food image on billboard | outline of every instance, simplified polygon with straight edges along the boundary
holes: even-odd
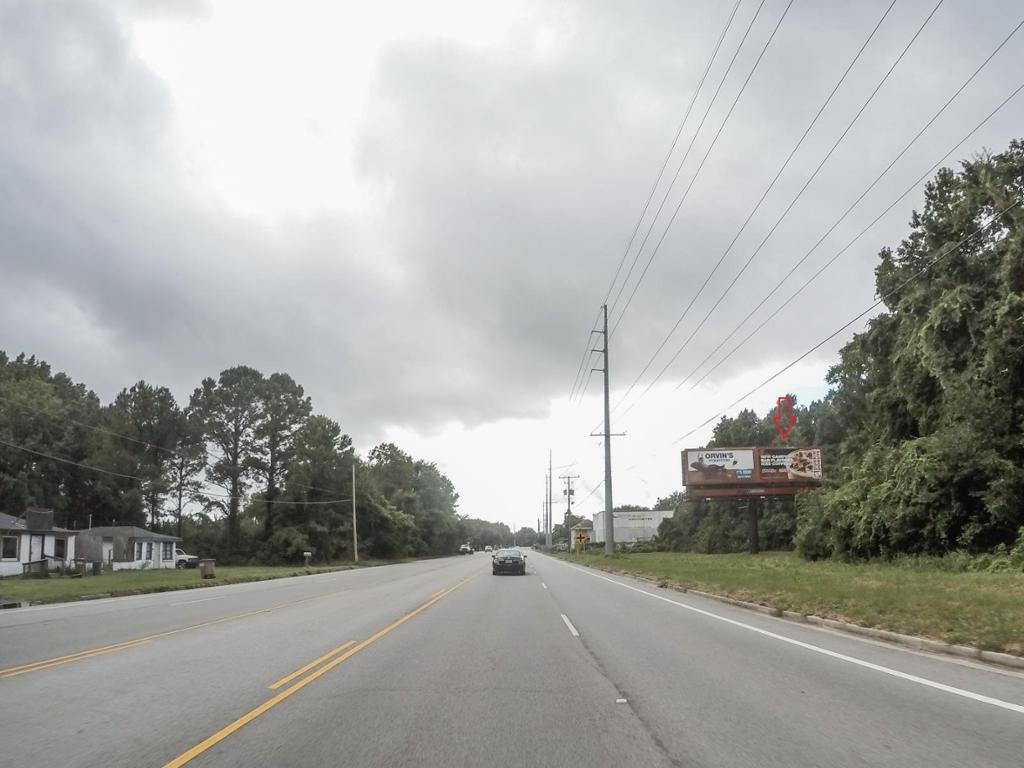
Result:
[[[763,482],[797,482],[820,481],[822,477],[822,453],[820,448],[801,448],[779,447],[777,448],[760,448],[758,459],[760,478]]]
[[[708,450],[687,450],[683,452],[683,479],[685,485],[694,485],[735,484],[754,480],[754,449],[710,449]]]

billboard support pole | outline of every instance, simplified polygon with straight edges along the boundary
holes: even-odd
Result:
[[[748,500],[749,530],[749,552],[754,555],[759,554],[760,549],[759,542],[759,515],[761,506],[763,501],[763,497],[756,497]]]

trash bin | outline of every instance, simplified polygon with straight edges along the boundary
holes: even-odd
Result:
[[[198,565],[201,577],[204,579],[211,579],[215,578],[215,559],[200,559]]]
[[[92,564],[92,573],[95,577],[101,575],[102,562],[98,561],[94,561]]]

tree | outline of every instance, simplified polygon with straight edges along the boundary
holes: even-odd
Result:
[[[296,434],[302,429],[312,410],[310,398],[305,396],[303,389],[288,374],[274,373],[261,381],[258,388],[259,410],[259,420],[254,429],[256,453],[250,462],[251,469],[264,481],[264,535],[269,536],[273,531],[275,519],[274,503],[277,499],[281,478],[290,459]]]
[[[258,454],[255,430],[260,421],[260,398],[263,377],[257,370],[244,366],[238,366],[222,371],[217,381],[207,377],[192,395],[190,407],[202,425],[205,440],[216,448],[221,454],[207,469],[207,480],[225,490],[228,498],[211,500],[208,505],[223,512],[227,519],[226,544],[229,553],[238,553],[241,532],[239,514],[243,496],[246,492],[252,464]]]
[[[661,511],[668,510],[676,510],[685,499],[685,492],[676,490],[665,497],[657,499],[653,509]]]
[[[175,521],[176,536],[182,537],[184,508],[191,503],[206,504],[200,492],[202,487],[200,476],[206,467],[207,459],[207,447],[203,437],[202,425],[189,408],[180,414],[176,443],[168,464],[167,484],[171,503],[171,513]]]
[[[154,387],[140,380],[130,388],[121,391],[107,410],[108,437],[114,450],[119,450],[128,456],[134,470],[130,473],[143,478],[141,491],[151,528],[156,529],[163,511],[163,501],[169,489],[167,473],[181,420],[181,415],[172,393],[165,387]]]
[[[539,543],[539,539],[537,531],[531,527],[521,527],[515,534],[514,539],[517,546],[524,547],[534,546]]]
[[[641,505],[631,504],[624,504],[613,508],[613,514],[616,515],[620,513],[636,512],[645,511],[649,511],[649,508]]]
[[[1005,152],[964,161],[959,172],[944,168],[926,188],[924,210],[912,214],[910,233],[895,250],[883,248],[876,272],[876,291],[888,308],[844,346],[828,377],[832,390],[819,416],[820,433],[838,440],[829,462],[831,479],[821,491],[800,497],[799,550],[807,556],[865,557],[903,553],[944,553],[958,548],[978,552],[1013,543],[1024,517],[1024,296],[1024,143],[1015,140]]]
[[[432,463],[416,460],[393,444],[385,443],[372,448],[368,457],[368,469],[373,482],[387,504],[409,516],[415,522],[412,549],[415,554],[448,554],[458,545],[462,532],[459,527],[457,514],[458,496],[451,481]]]
[[[343,434],[337,422],[321,415],[315,415],[308,418],[294,436],[293,444],[288,452],[290,459],[285,477],[285,488],[281,503],[274,505],[275,528],[267,538],[266,550],[271,558],[294,559],[303,551],[311,548],[317,559],[327,562],[351,553],[351,470],[355,459],[350,436]],[[372,499],[364,497],[362,506],[367,509],[375,506]],[[372,533],[369,519],[363,535]]]

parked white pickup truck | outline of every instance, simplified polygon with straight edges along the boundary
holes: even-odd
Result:
[[[190,555],[179,548],[175,548],[175,564],[176,568],[193,568],[198,567],[199,558],[194,555]]]

